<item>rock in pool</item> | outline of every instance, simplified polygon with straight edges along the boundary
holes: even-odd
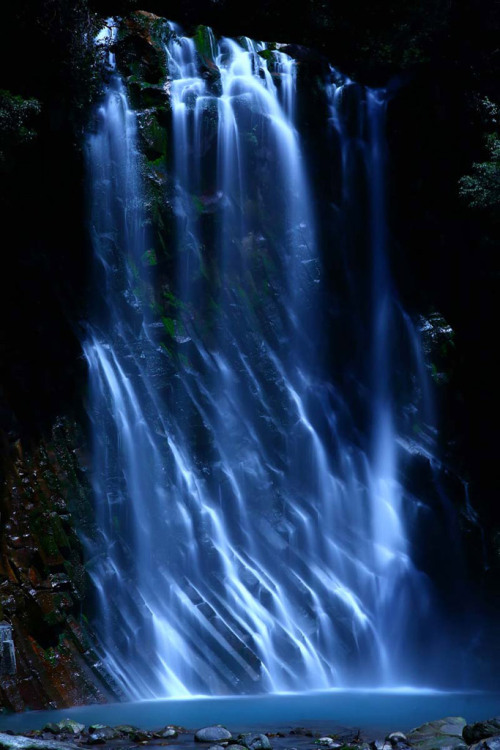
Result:
[[[94,724],[89,727],[89,744],[102,744],[109,740],[117,739],[120,735],[118,731],[108,726],[100,724]]]
[[[497,735],[500,735],[500,717],[495,717],[482,722],[478,722],[471,725],[466,725],[463,730],[463,737],[468,744],[478,743],[480,740]]]
[[[81,734],[85,729],[85,725],[77,722],[68,718],[56,723],[59,728],[60,732],[76,735]]]
[[[220,725],[211,726],[200,729],[195,733],[194,741],[201,742],[216,743],[220,741],[224,741],[232,739],[231,733],[224,727]]]
[[[42,740],[0,733],[0,750],[76,750],[76,746],[70,743],[66,743],[53,740]]]
[[[470,750],[500,750],[500,735],[490,737],[486,738],[475,744],[471,746]]]
[[[268,737],[263,734],[243,734],[238,737],[238,741],[249,750],[271,750],[271,744]]]
[[[172,726],[166,726],[161,729],[155,731],[154,736],[158,738],[166,738],[164,739],[173,738],[177,738],[178,734],[177,730]]]
[[[419,750],[441,750],[445,748],[452,750],[466,750],[467,746],[462,735],[466,722],[462,717],[448,717],[427,723],[411,731],[408,735],[408,740],[411,745]]]

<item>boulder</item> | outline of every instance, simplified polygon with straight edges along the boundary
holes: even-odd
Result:
[[[478,743],[480,740],[500,734],[500,715],[499,717],[495,717],[482,722],[478,722],[471,725],[466,725],[463,730],[463,736],[468,745],[469,744]]]
[[[69,743],[60,742],[53,740],[45,740],[23,737],[25,736],[15,736],[4,733],[0,733],[0,750],[76,750],[76,746]]]
[[[148,731],[141,730],[139,729],[130,735],[132,741],[137,743],[146,742],[153,738],[153,733]]]
[[[410,745],[421,750],[440,750],[446,748],[450,750],[466,750],[467,747],[462,735],[466,722],[462,717],[447,717],[442,719],[433,721],[425,724],[411,731],[407,737]]]
[[[393,746],[404,744],[408,744],[407,738],[405,734],[401,732],[391,732],[386,738],[386,742],[389,742]]]
[[[114,727],[115,731],[122,735],[131,735],[139,731],[139,728],[131,725],[118,725]]]
[[[155,737],[160,738],[164,738],[166,739],[171,738],[173,739],[178,737],[178,731],[172,726],[167,726],[155,732]]]
[[[500,735],[496,735],[482,740],[471,747],[470,750],[500,750]]]
[[[250,734],[243,734],[238,737],[239,742],[245,747],[249,750],[271,750],[271,744],[268,737],[263,734]]]
[[[100,744],[104,742],[118,738],[121,734],[116,730],[109,726],[100,724],[94,724],[89,727],[89,744]]]
[[[218,742],[232,739],[232,735],[226,728],[219,725],[211,726],[200,729],[195,733],[194,741],[201,742],[216,743]]]
[[[68,718],[57,723],[60,732],[69,734],[78,735],[82,733],[85,729],[85,725]]]
[[[162,38],[168,27],[165,20],[147,12],[138,11],[129,15],[121,25],[118,39],[113,45],[117,66],[121,73],[145,84],[160,85],[166,77],[166,61]]]

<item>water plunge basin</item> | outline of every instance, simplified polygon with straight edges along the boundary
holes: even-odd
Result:
[[[46,723],[71,718],[86,725],[97,723],[108,725],[131,724],[143,729],[152,729],[170,724],[180,725],[193,730],[212,724],[222,724],[235,734],[247,730],[272,731],[287,730],[299,726],[306,726],[324,733],[332,733],[342,727],[359,729],[369,739],[383,737],[385,733],[396,730],[407,731],[425,722],[448,716],[462,716],[470,723],[500,714],[500,692],[450,692],[422,689],[398,688],[394,689],[338,689],[316,692],[244,696],[174,698],[128,703],[86,706],[69,709],[18,714],[0,717],[0,732],[9,729],[19,732],[40,728]],[[192,744],[192,735],[180,735],[179,740],[168,744],[173,750],[178,744],[184,748]],[[291,745],[289,737],[284,745]],[[296,747],[298,738],[291,743]],[[314,741],[309,737],[309,746]]]

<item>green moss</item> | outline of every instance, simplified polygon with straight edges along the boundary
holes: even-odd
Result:
[[[49,663],[51,667],[56,667],[57,663],[57,656],[53,647],[49,647],[51,648],[46,649],[44,653],[44,657]]]
[[[205,26],[201,25],[196,28],[194,37],[193,37],[197,51],[201,58],[204,64],[210,63],[215,65],[214,58],[215,60],[216,52],[213,42],[213,38],[211,30]]]
[[[137,281],[139,278],[139,272],[137,266],[132,258],[129,258],[129,260],[128,264],[130,269],[132,273],[133,278]]]
[[[198,196],[192,194],[191,199],[194,206],[194,207],[198,214],[202,214],[204,210],[204,206],[201,200]]]
[[[252,131],[248,132],[245,133],[245,140],[248,145],[254,148],[258,147],[258,139],[256,133],[256,128],[254,127]]]
[[[186,305],[179,299],[169,290],[163,290],[163,296],[166,302],[176,308],[181,309],[186,309]]]
[[[58,545],[52,528],[46,526],[45,519],[37,519],[32,523],[32,527],[38,541],[44,553],[51,557],[58,557],[60,554]]]
[[[269,61],[273,60],[274,57],[273,52],[271,49],[266,49],[264,50],[260,50],[258,54],[264,59],[269,62]]]
[[[440,374],[437,365],[431,361],[430,366],[431,376],[435,383],[440,383]]]
[[[146,111],[138,115],[139,132],[142,143],[142,149],[151,164],[152,161],[155,166],[161,166],[161,161],[166,157],[167,143],[167,137],[165,127],[159,124],[156,115],[154,111]]]
[[[56,609],[43,616],[43,621],[48,625],[53,627],[59,625],[64,618],[62,618],[60,613]]]
[[[173,354],[171,350],[162,342],[160,343],[160,347],[163,351],[165,353],[170,357],[173,357]]]
[[[169,336],[173,337],[175,335],[176,331],[176,324],[174,319],[167,317],[162,317],[161,320],[165,329],[169,335]]]
[[[141,259],[143,264],[147,266],[157,266],[158,262],[155,250],[152,247],[143,254]]]
[[[153,159],[147,159],[146,162],[148,167],[156,171],[165,172],[165,158],[163,155]]]

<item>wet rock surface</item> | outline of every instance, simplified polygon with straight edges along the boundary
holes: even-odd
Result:
[[[83,562],[83,552],[75,530],[77,524],[91,535],[93,522],[89,488],[84,471],[84,437],[74,421],[62,418],[34,445],[19,439],[9,445],[3,460],[3,482],[0,486],[0,617],[11,626],[15,655],[15,669],[3,676],[0,685],[0,705],[10,710],[18,711],[105,702],[119,698],[94,651],[94,638],[87,621],[81,614],[88,590],[87,574]],[[56,736],[63,729],[55,723],[47,732]]]
[[[420,750],[438,750],[441,748],[449,748],[455,750],[459,750],[467,748],[467,744],[463,738],[463,730],[466,725],[466,721],[461,717],[448,717],[427,723],[411,731],[408,735],[409,745]]]
[[[215,743],[215,742],[231,740],[232,736],[230,732],[222,726],[217,725],[203,728],[197,731],[195,735],[195,741],[200,742]]]
[[[483,722],[478,722],[471,725],[466,725],[463,730],[463,737],[468,744],[477,743],[483,739],[500,735],[500,715]]]
[[[271,744],[268,737],[263,734],[243,734],[238,737],[238,741],[245,747],[249,750],[271,750]]]
[[[422,725],[406,733],[399,731],[384,733],[374,737],[374,732],[322,723],[321,726],[276,728],[272,731],[238,733],[220,725],[211,725],[195,730],[173,725],[169,725],[149,730],[130,725],[111,726],[95,723],[87,726],[69,719],[54,723],[46,723],[41,730],[34,730],[16,735],[12,732],[0,733],[0,750],[74,750],[78,747],[101,745],[128,750],[140,745],[161,747],[167,746],[174,750],[195,750],[199,743],[207,743],[208,750],[315,750],[319,747],[346,750],[393,750],[397,748],[408,750],[443,750],[443,748],[471,750],[500,750],[500,733],[494,734],[497,718],[467,726],[465,719],[458,717],[445,717]],[[482,738],[474,743],[464,740],[476,737],[482,733]]]
[[[495,736],[489,737],[472,746],[472,750],[500,750],[500,734]]]
[[[29,738],[22,736],[12,736],[4,733],[0,733],[0,748],[3,750],[75,750],[75,746],[66,742],[62,742],[53,740],[45,740],[33,738]]]

